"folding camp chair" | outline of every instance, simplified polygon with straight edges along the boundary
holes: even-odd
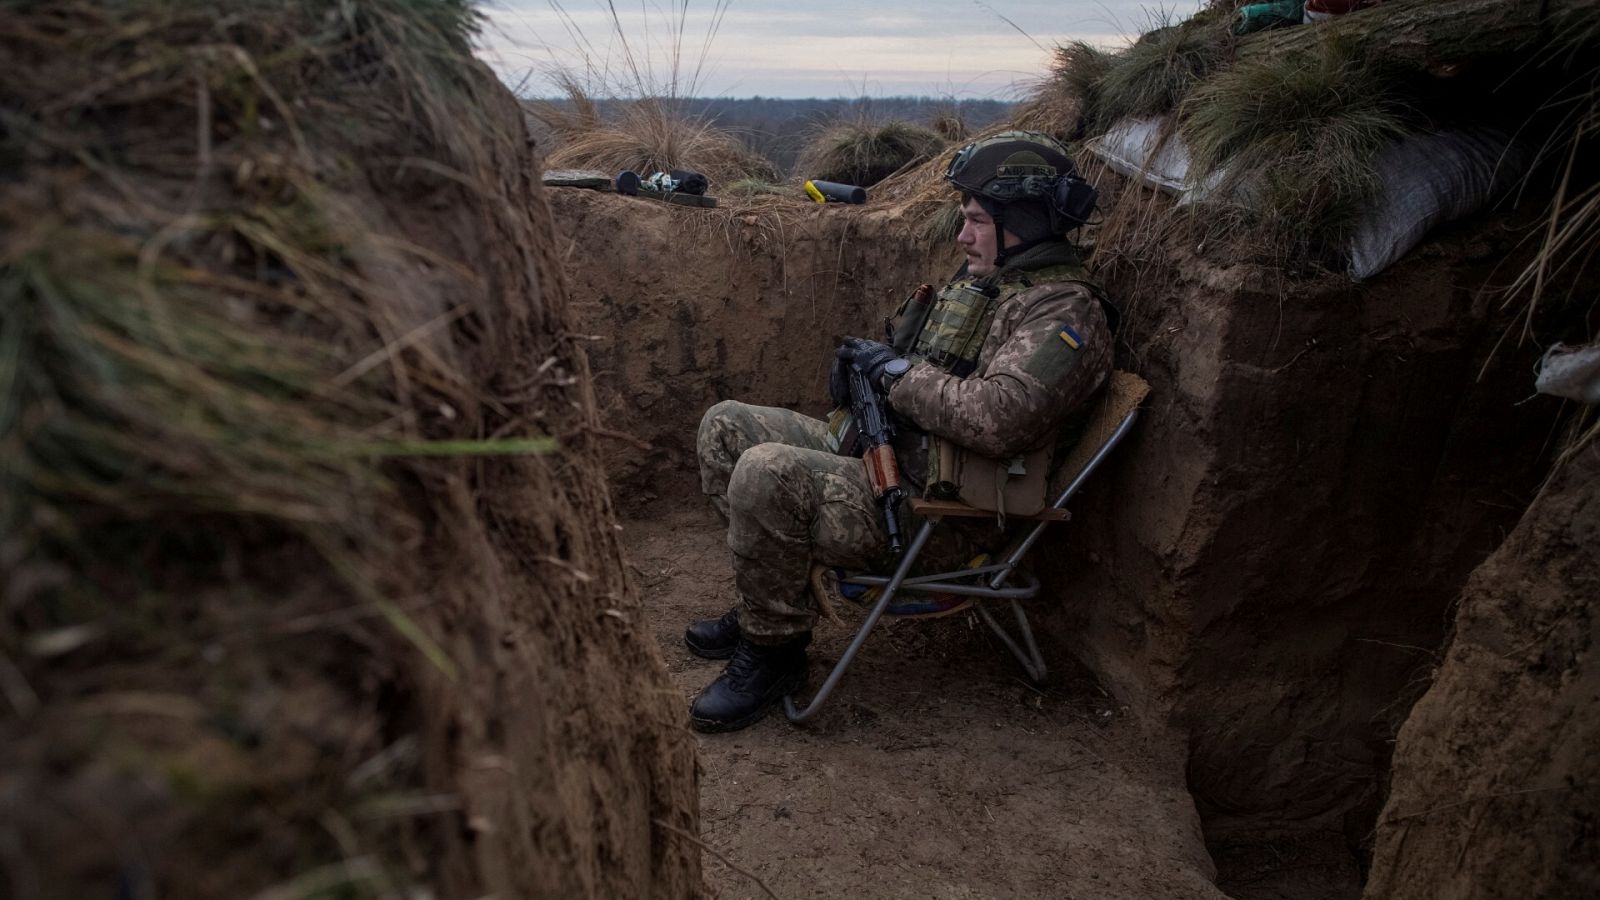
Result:
[[[947,517],[991,517],[996,514],[954,502],[912,499],[912,511],[924,520],[892,575],[846,574],[839,583],[880,588],[879,596],[857,633],[811,701],[802,709],[791,695],[784,698],[786,717],[799,724],[812,716],[826,701],[876,625],[900,591],[975,597],[977,614],[1016,658],[1034,683],[1042,682],[1048,673],[1021,602],[1039,594],[1038,578],[1018,566],[1051,522],[1065,521],[1071,517],[1064,506],[1130,430],[1138,417],[1139,406],[1149,392],[1148,384],[1132,373],[1115,372],[1089,418],[1081,438],[1069,451],[1051,483],[1070,478],[1052,506],[1033,516],[1007,516],[1036,523],[1012,545],[999,562],[957,571],[907,577],[934,529]],[[1013,636],[994,616],[987,604],[1006,600],[1016,620],[1017,636]]]

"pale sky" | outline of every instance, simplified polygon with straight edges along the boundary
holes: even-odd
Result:
[[[687,0],[617,0],[613,8],[603,0],[490,0],[482,7],[488,18],[479,53],[512,86],[529,95],[552,95],[548,73],[558,67],[586,76],[594,93],[639,93],[634,87],[642,79],[656,92],[673,82],[673,48],[678,46],[677,94],[689,96],[835,97],[921,95],[962,99],[1016,100],[1045,73],[1051,47],[1077,38],[1111,48],[1144,30],[1163,10],[1183,18],[1198,8],[1198,0],[1162,4],[1140,0],[816,0],[727,0],[692,3]],[[611,91],[596,84],[598,75],[610,80]],[[720,12],[720,23],[711,35],[713,21]]]

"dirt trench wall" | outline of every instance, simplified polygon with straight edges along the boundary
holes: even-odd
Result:
[[[1501,223],[1484,222],[1446,233],[1370,284],[1353,286],[1339,279],[1286,285],[1253,270],[1177,256],[1142,279],[1109,278],[1107,288],[1130,303],[1126,357],[1154,386],[1147,417],[1107,478],[1092,486],[1079,516],[1099,527],[1071,529],[1066,563],[1050,570],[1064,600],[1059,636],[1138,708],[1168,716],[1189,736],[1189,781],[1215,850],[1284,833],[1343,834],[1353,848],[1366,838],[1380,799],[1390,740],[1427,678],[1433,652],[1445,638],[1449,604],[1470,569],[1494,549],[1526,502],[1548,462],[1544,447],[1556,406],[1529,398],[1531,350],[1504,349],[1478,382],[1479,369],[1509,318],[1489,308],[1478,292],[1502,257]]]
[[[457,33],[429,30],[465,14],[459,3],[226,4],[228,14],[183,4],[24,4],[0,26],[2,158],[13,164],[0,186],[0,331],[7,349],[4,382],[0,521],[0,593],[0,894],[10,898],[375,896],[688,897],[701,892],[694,745],[626,572],[598,448],[590,369],[574,333],[552,225],[516,102]],[[134,466],[112,455],[85,491],[26,479],[28,453],[75,463],[93,428],[49,444],[51,417],[76,414],[111,433],[118,454],[148,449],[175,420],[240,420],[313,405],[326,392],[352,421],[375,406],[383,416],[357,451],[333,445],[351,504],[249,505],[229,490],[262,483],[228,442],[170,441]],[[257,349],[233,331],[254,331],[317,377],[304,392],[263,391],[273,369],[229,383],[191,355],[204,333],[138,330],[151,310],[223,309],[227,347]],[[85,367],[48,382],[56,357],[99,340],[104,360],[149,363],[120,381]],[[331,453],[310,425],[287,482]],[[409,93],[414,65],[452,102],[447,110]],[[485,439],[549,437],[558,443],[536,452],[495,450]],[[318,530],[320,519],[346,513],[368,529]],[[165,415],[141,415],[150,397],[172,402]]]
[[[668,502],[700,502],[694,456],[695,433],[703,411],[720,400],[735,399],[825,415],[828,365],[842,335],[881,336],[883,319],[917,283],[946,279],[960,263],[953,244],[934,246],[910,237],[921,223],[861,209],[797,207],[761,208],[745,213],[675,207],[648,200],[567,188],[549,192],[559,234],[566,241],[574,314],[588,335],[602,417],[607,427],[625,434],[613,438],[605,454],[619,507],[638,512],[659,497]]]
[[[457,896],[690,898],[701,892],[695,752],[681,698],[668,680],[622,554],[605,466],[591,368],[576,330],[546,197],[537,181],[540,161],[519,141],[522,153],[501,162],[506,215],[475,224],[470,216],[409,226],[414,239],[475,271],[512,306],[532,305],[528,326],[504,331],[511,321],[481,323],[508,352],[480,377],[499,402],[512,404],[513,415],[560,440],[559,452],[457,467],[424,480],[424,489],[453,514],[439,517],[423,546],[445,649],[462,669],[454,681],[428,673],[418,699],[429,778],[462,796],[461,830],[443,833],[445,875]],[[520,108],[502,90],[497,124],[520,135]],[[405,222],[406,210],[393,209],[393,220]]]
[[[1429,692],[1418,702],[1398,737],[1390,796],[1378,823],[1376,852],[1366,896],[1378,900],[1447,896],[1457,898],[1534,897],[1561,900],[1600,896],[1600,758],[1595,754],[1600,738],[1600,568],[1600,447],[1592,446],[1557,473],[1501,547],[1474,572],[1459,601],[1453,640]]]

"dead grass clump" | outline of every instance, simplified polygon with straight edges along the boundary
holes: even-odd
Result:
[[[1113,55],[1083,41],[1076,41],[1055,49],[1050,68],[1050,76],[1041,83],[1019,112],[1018,127],[1054,134],[1068,140],[1077,140],[1092,132],[1103,130],[1104,124],[1096,121],[1102,108],[1100,85],[1115,59]]]
[[[802,151],[796,165],[797,173],[805,178],[831,181],[862,186],[872,186],[899,170],[935,156],[947,147],[947,142],[937,131],[921,126],[899,121],[886,123],[840,122],[825,128]]]
[[[1592,262],[1600,242],[1600,184],[1592,164],[1594,146],[1600,139],[1600,66],[1582,52],[1600,42],[1600,22],[1591,21],[1553,36],[1550,46],[1540,53],[1535,62],[1538,68],[1566,72],[1558,88],[1547,94],[1538,113],[1556,116],[1547,138],[1538,149],[1535,171],[1540,163],[1559,173],[1535,257],[1517,276],[1506,290],[1508,301],[1524,297],[1528,303],[1522,322],[1522,339],[1531,337],[1535,312],[1550,291],[1550,286],[1564,277],[1574,282]],[[1600,299],[1591,299],[1591,306],[1600,305]]]
[[[954,106],[938,109],[932,117],[931,129],[948,143],[964,142],[970,138],[971,130],[960,110]]]
[[[707,120],[685,113],[682,100],[661,96],[612,100],[617,112],[604,117],[597,102],[571,78],[558,79],[566,97],[565,102],[533,101],[529,112],[554,133],[555,145],[546,158],[549,167],[595,169],[613,174],[627,169],[644,175],[674,169],[690,169],[706,175],[715,193],[717,186],[747,179],[773,181],[779,178],[775,166],[734,135]]]
[[[360,211],[326,189],[308,134],[327,138],[330,114],[355,152],[391,120],[415,121],[415,149],[450,161],[460,179],[488,165],[481,138],[459,132],[464,109],[476,108],[465,48],[476,17],[467,3],[388,1],[345,6],[335,16],[314,2],[290,3],[265,16],[240,1],[222,45],[215,13],[174,3],[44,4],[0,26],[5,55],[19,64],[5,91],[5,158],[23,161],[7,188],[0,412],[6,450],[0,476],[0,516],[7,536],[65,553],[86,533],[42,527],[43,522],[156,521],[177,527],[192,512],[259,517],[303,535],[330,552],[387,530],[371,527],[384,513],[384,458],[437,449],[411,409],[421,395],[469,406],[468,378],[444,355],[405,350],[427,334],[400,334],[370,285],[351,270],[355,259],[383,260],[406,254],[369,232]],[[316,91],[327,108],[308,114],[287,101],[334,77],[348,89]],[[434,333],[470,310],[440,310]],[[397,165],[408,148],[390,147]],[[103,512],[84,518],[85,503]]]
[[[1190,95],[1181,112],[1181,128],[1199,178],[1219,177],[1212,198],[1237,213],[1237,224],[1277,246],[1299,251],[1339,241],[1378,186],[1372,162],[1381,149],[1404,134],[1411,113],[1400,87],[1405,83],[1348,46],[1328,41],[1307,59],[1242,61],[1214,76]]]
[[[1591,161],[1600,135],[1600,64],[1584,61],[1583,48],[1593,46],[1600,24],[1595,22],[1560,34],[1538,62],[1546,66],[1575,70],[1543,104],[1545,110],[1560,113],[1552,134],[1539,149],[1539,158],[1558,174],[1554,194],[1546,210],[1537,251],[1504,290],[1506,306],[1521,302],[1524,310],[1500,341],[1503,345],[1515,330],[1518,344],[1535,336],[1536,320],[1542,312],[1563,311],[1582,319],[1583,325],[1574,329],[1579,341],[1595,341],[1600,297],[1576,295],[1568,286],[1579,284],[1600,249],[1600,182]],[[1575,459],[1585,448],[1600,442],[1600,416],[1592,406],[1574,415],[1563,439],[1561,452],[1551,475]]]
[[[1091,128],[1102,129],[1124,117],[1158,115],[1176,108],[1194,87],[1215,72],[1228,58],[1231,34],[1223,21],[1203,14],[1174,25],[1164,25],[1143,34],[1130,47],[1106,60],[1103,73],[1088,86],[1093,105],[1086,110],[1085,117]],[[1094,66],[1088,65],[1085,72],[1073,76],[1075,81],[1090,78]]]
[[[1051,133],[1071,141],[1102,132],[1124,117],[1158,115],[1174,109],[1194,87],[1219,69],[1230,57],[1232,37],[1224,18],[1210,11],[1175,25],[1161,23],[1123,50],[1111,53],[1079,40],[1056,49],[1049,74],[1019,111],[1017,126]]]
[[[877,184],[873,193],[873,204],[892,207],[915,223],[918,236],[927,240],[942,241],[953,237],[960,227],[959,200],[956,193],[943,177],[952,157],[966,142],[948,145],[926,161],[902,169]],[[970,137],[969,142],[1021,126],[1005,121],[993,123]]]
[[[454,664],[411,618],[423,578],[416,561],[427,523],[447,520],[417,486],[442,455],[547,451],[550,445],[530,423],[498,420],[462,345],[486,352],[522,317],[480,289],[455,306],[389,275],[429,271],[452,284],[480,283],[478,273],[379,230],[383,205],[415,192],[441,201],[488,192],[520,134],[478,126],[504,90],[481,75],[469,52],[477,15],[465,0],[398,0],[186,3],[55,1],[8,4],[0,30],[0,158],[0,542],[7,606],[0,634],[0,675],[19,718],[0,717],[0,742],[9,772],[33,722],[73,721],[75,703],[151,691],[200,712],[153,733],[92,720],[107,740],[53,754],[103,752],[100,768],[137,768],[189,810],[182,847],[148,848],[166,883],[218,896],[243,896],[295,869],[338,860],[394,825],[349,826],[343,812],[375,779],[350,789],[344,771],[393,740],[371,708],[353,715],[323,694],[361,695],[375,667],[411,668],[401,635],[449,676]],[[289,704],[339,720],[321,735],[300,734],[280,711],[238,710],[278,676],[255,646],[269,636],[291,678],[329,688]],[[63,635],[97,642],[94,666],[60,659]],[[395,886],[365,847],[361,880]],[[125,810],[106,796],[94,812],[108,825]],[[7,840],[21,800],[0,800]],[[147,872],[127,889],[154,896]],[[337,622],[361,633],[356,654]],[[302,612],[305,631],[276,630]],[[239,833],[198,826],[237,820]],[[269,830],[285,841],[251,843]]]

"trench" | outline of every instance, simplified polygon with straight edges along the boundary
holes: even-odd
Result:
[[[1331,276],[1302,280],[1173,246],[1156,263],[1110,271],[1103,283],[1125,306],[1116,364],[1150,380],[1153,390],[1141,426],[1076,502],[1075,519],[1036,554],[1047,597],[1036,613],[1054,665],[1087,673],[1171,764],[1170,776],[1188,794],[1218,886],[1231,896],[1351,897],[1360,893],[1397,730],[1423,689],[1448,637],[1453,602],[1466,578],[1516,523],[1548,469],[1556,403],[1526,395],[1534,348],[1497,344],[1512,317],[1484,290],[1512,253],[1522,221],[1506,212],[1445,229],[1371,284]],[[833,209],[752,213],[686,212],[632,199],[558,190],[551,204],[576,233],[617,233],[631,253],[601,261],[577,246],[571,271],[575,314],[596,339],[590,349],[603,416],[630,439],[615,442],[608,465],[628,528],[649,532],[699,506],[692,441],[701,410],[727,397],[821,415],[826,359],[841,335],[872,334],[911,285],[945,278],[955,261],[943,248],[905,241],[910,224],[891,213]],[[713,581],[721,565],[714,543],[700,569]],[[676,624],[657,624],[670,665]],[[948,634],[944,653],[977,652]],[[649,260],[673,259],[665,272]]]

